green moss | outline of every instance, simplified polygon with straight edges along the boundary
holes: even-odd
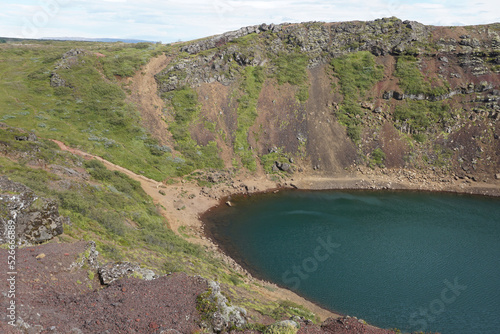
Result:
[[[276,77],[279,84],[288,83],[292,85],[299,85],[307,80],[307,73],[306,71],[308,62],[308,58],[306,54],[297,52],[293,52],[288,54],[280,54],[273,63],[276,67]]]
[[[175,112],[174,117],[174,122],[170,124],[169,129],[176,142],[175,148],[184,154],[185,161],[178,161],[177,172],[178,175],[184,175],[189,173],[196,169],[209,168],[223,168],[223,163],[218,154],[219,149],[214,141],[209,142],[206,146],[198,145],[195,140],[191,138],[190,128],[197,118],[200,111],[197,94],[192,88],[187,87],[183,87],[174,91],[165,94],[165,98],[170,101]]]
[[[376,166],[383,168],[384,166],[384,162],[386,158],[386,154],[381,150],[383,149],[377,148],[371,154],[369,166],[372,168],[373,168]]]
[[[233,40],[228,44],[235,44],[241,47],[247,47],[251,46],[257,42],[260,37],[260,35],[256,33],[253,33],[246,35]]]
[[[257,108],[257,102],[265,77],[264,67],[257,67],[249,66],[244,69],[243,79],[240,88],[241,94],[238,99],[237,120],[238,124],[234,141],[234,152],[240,159],[243,166],[251,171],[256,171],[256,162],[254,154],[248,142],[248,135],[250,127],[253,125],[258,115]]]
[[[210,297],[213,291],[209,288],[207,291],[197,296],[196,301],[196,308],[199,312],[201,316],[202,319],[206,321],[211,319],[212,315],[218,310],[217,305]]]
[[[298,330],[295,326],[291,325],[285,326],[281,326],[269,325],[264,332],[264,334],[296,334]]]
[[[276,68],[275,75],[279,84],[289,83],[290,84],[299,87],[296,96],[297,100],[301,102],[306,102],[309,96],[308,91],[308,84],[307,67],[309,59],[306,54],[299,52],[294,52],[286,54],[282,53],[277,56],[273,62],[273,63]]]
[[[319,317],[309,310],[303,306],[293,302],[287,300],[285,301],[280,301],[277,306],[273,312],[275,319],[280,319],[284,316],[288,317],[295,316],[303,317],[317,323],[320,321]]]
[[[431,96],[440,96],[446,94],[449,90],[449,85],[447,81],[443,81],[442,83],[435,79],[431,82],[427,81],[425,77],[419,69],[418,66],[417,59],[412,56],[400,56],[397,60],[395,76],[399,78],[399,85],[405,94],[423,94]]]
[[[286,163],[290,164],[290,157],[286,154],[284,153],[282,148],[278,148],[277,152],[274,152],[270,153],[260,156],[261,164],[263,166],[264,170],[267,173],[276,174],[285,173],[281,171],[275,172],[272,169],[276,162],[282,163]]]
[[[424,77],[418,67],[416,58],[412,56],[400,56],[397,60],[395,76],[399,78],[399,85],[404,92],[408,94],[417,94],[426,93],[430,90],[430,86],[428,82],[426,82]]]
[[[383,78],[383,68],[375,64],[375,57],[370,52],[364,51],[359,52],[350,54],[332,60],[331,64],[335,75],[339,80],[340,90],[344,98],[339,110],[336,115],[340,123],[346,127],[347,135],[355,142],[360,141],[361,127],[361,120],[363,113],[359,104],[360,100],[364,97],[367,91],[372,88],[375,83]]]
[[[396,106],[393,118],[396,123],[396,127],[403,131],[413,134],[415,140],[421,142],[425,141],[425,133],[430,132],[434,129],[442,130],[452,118],[452,113],[449,106],[443,102],[415,101],[405,101],[405,103]]]

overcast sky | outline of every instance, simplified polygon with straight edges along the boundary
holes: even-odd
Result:
[[[498,0],[351,0],[347,1],[333,0],[301,0],[293,1],[203,0],[166,1],[156,0],[0,0],[0,36],[7,37],[41,38],[45,37],[130,38],[165,42],[184,41],[234,30],[244,26],[266,23],[317,21],[333,22],[355,20],[372,20],[378,18],[394,16],[433,25],[458,25],[481,24],[500,22],[500,6]]]

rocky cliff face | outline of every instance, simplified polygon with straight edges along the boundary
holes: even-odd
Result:
[[[196,85],[218,81],[227,85],[237,79],[230,71],[232,61],[240,66],[262,66],[268,63],[272,57],[298,50],[308,56],[310,68],[326,63],[330,58],[356,51],[369,51],[376,55],[399,54],[412,47],[416,43],[423,43],[430,38],[430,28],[413,21],[403,21],[391,18],[367,22],[346,22],[335,24],[327,24],[316,22],[300,24],[289,24],[250,26],[182,46],[180,51],[193,55],[204,53],[199,57],[190,57],[179,60],[177,64],[171,66],[157,76],[160,83],[160,92],[170,91],[185,85]],[[233,42],[240,38],[248,37],[250,34],[255,41],[260,34],[263,43],[252,43],[245,45]]]
[[[426,26],[417,22],[388,18],[367,22],[322,23],[318,22],[252,26],[217,36],[173,47],[171,64],[156,76],[160,93],[168,101],[164,116],[174,129],[187,108],[179,98],[179,92],[191,92],[193,120],[188,130],[199,147],[215,143],[226,166],[243,166],[252,169],[252,159],[269,173],[282,172],[271,167],[294,160],[289,172],[305,171],[310,173],[337,174],[364,164],[373,167],[416,168],[449,175],[487,180],[497,173],[500,165],[499,119],[500,115],[500,28],[498,24],[468,27],[442,27]]]
[[[0,238],[0,244],[6,243],[14,237],[18,244],[34,244],[43,242],[52,239],[53,237],[63,233],[63,223],[66,219],[59,215],[57,202],[51,200],[37,197],[31,189],[19,183],[13,182],[4,176],[0,176],[0,229],[1,233]]]

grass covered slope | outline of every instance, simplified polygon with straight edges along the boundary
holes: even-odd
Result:
[[[198,259],[212,267],[211,272],[223,265],[207,255],[203,249],[184,240],[168,228],[168,222],[159,213],[151,198],[144,192],[139,183],[120,172],[107,170],[98,160],[85,160],[70,153],[59,151],[56,144],[44,139],[36,142],[28,141],[19,141],[14,138],[26,134],[13,128],[0,128],[0,137],[3,144],[0,160],[0,173],[7,176],[12,180],[27,185],[39,196],[55,199],[59,205],[61,214],[70,218],[72,224],[65,227],[65,238],[91,240],[95,240],[99,251],[106,259],[115,261],[128,260],[140,262],[152,267],[161,272],[167,273],[173,268],[188,270],[183,263]]]
[[[127,101],[128,89],[126,78],[133,75],[154,56],[166,51],[166,46],[144,43],[135,44],[37,41],[31,42],[8,43],[0,45],[0,102],[3,106],[0,117],[3,122],[35,132],[41,136],[60,140],[71,146],[91,152],[144,175],[159,180],[178,175],[181,164],[171,154],[171,148],[162,146],[141,126],[141,120],[136,106]]]

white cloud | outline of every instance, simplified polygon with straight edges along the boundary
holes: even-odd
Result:
[[[62,36],[137,38],[165,41],[187,40],[211,35],[237,29],[243,26],[265,23],[278,23],[282,22],[368,20],[383,17],[396,16],[402,19],[416,20],[426,24],[442,25],[465,24],[482,24],[500,21],[496,0],[486,0],[474,3],[463,0],[404,0],[352,0],[348,2],[337,0],[281,0],[273,1],[255,0],[211,0],[160,1],[154,0],[43,0],[3,0],[0,27],[0,36],[22,37],[30,26],[36,35],[29,37]]]

